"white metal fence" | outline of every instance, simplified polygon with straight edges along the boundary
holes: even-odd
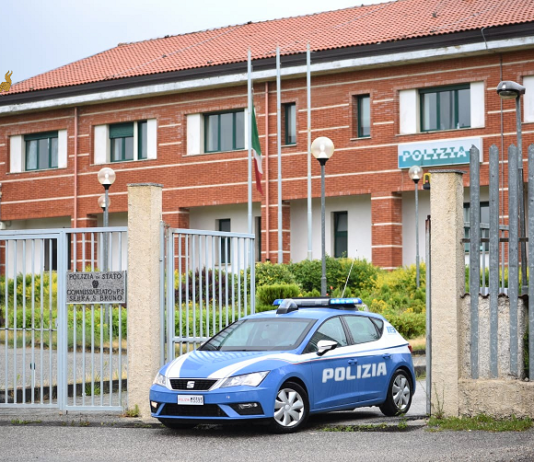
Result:
[[[255,312],[255,256],[254,235],[235,233],[180,229],[168,229],[166,239],[166,335],[167,339],[166,356],[168,360],[199,345],[227,325],[244,316]]]
[[[0,369],[0,407],[48,407],[77,410],[105,409],[110,410],[122,410],[126,403],[124,390],[127,382],[126,329],[126,306],[113,303],[66,304],[67,273],[72,272],[98,272],[104,267],[116,271],[127,270],[126,228],[92,228],[0,232],[0,261],[2,276],[0,283],[0,352],[4,364]],[[108,257],[104,256],[104,238],[108,241]]]

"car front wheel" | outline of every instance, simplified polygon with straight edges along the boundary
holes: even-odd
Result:
[[[309,412],[308,396],[303,388],[295,382],[286,382],[280,389],[277,394],[274,404],[274,414],[270,426],[271,431],[278,433],[288,433],[296,431],[301,428],[307,419]]]
[[[406,372],[402,370],[397,370],[393,376],[389,385],[386,400],[380,407],[382,413],[387,416],[395,416],[406,413],[410,409],[412,398],[412,388],[410,380]]]

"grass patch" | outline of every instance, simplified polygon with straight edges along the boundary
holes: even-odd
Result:
[[[40,420],[29,420],[13,419],[12,421],[11,419],[11,424],[16,425],[22,425],[35,424],[39,424],[43,422]]]
[[[422,336],[411,339],[408,341],[412,348],[414,353],[419,352],[424,352],[426,349],[426,336]]]
[[[125,412],[124,416],[132,418],[141,416],[140,415],[140,410],[138,405],[137,404],[133,407],[135,408],[128,408]]]
[[[519,419],[514,416],[503,419],[499,419],[482,414],[474,417],[451,417],[439,419],[433,416],[429,420],[428,425],[431,430],[473,431],[488,431],[492,432],[515,431],[524,431],[533,427],[533,421],[528,417]]]

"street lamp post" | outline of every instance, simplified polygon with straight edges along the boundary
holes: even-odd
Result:
[[[315,139],[311,145],[311,151],[313,155],[319,162],[321,166],[321,251],[322,265],[321,288],[321,296],[326,297],[326,270],[325,247],[325,164],[332,156],[334,152],[334,144],[328,137],[320,137]]]
[[[100,206],[103,210],[103,224],[104,228],[108,228],[108,223],[109,207],[110,203],[108,193],[109,188],[114,182],[116,178],[114,170],[108,167],[103,167],[98,173],[98,180],[105,190],[103,201],[102,203],[100,199],[102,198],[102,195],[98,202]],[[106,271],[108,270],[108,237],[106,232],[103,237],[104,241],[103,242],[103,270]]]
[[[516,105],[516,123],[517,141],[518,163],[518,174],[519,178],[518,185],[519,221],[519,229],[520,239],[526,237],[525,221],[524,185],[522,146],[521,104],[520,101],[521,95],[525,94],[525,87],[513,81],[501,81],[497,88],[497,93],[501,99],[515,99]],[[527,290],[527,257],[526,244],[523,239],[520,243],[522,283],[522,294],[526,294]]]
[[[415,184],[415,226],[416,248],[416,285],[418,289],[420,286],[420,278],[419,255],[419,230],[418,207],[418,183],[423,176],[423,169],[419,166],[415,165],[410,168],[408,173],[410,178]]]

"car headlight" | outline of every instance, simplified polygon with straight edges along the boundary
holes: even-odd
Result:
[[[247,386],[256,387],[260,385],[264,378],[268,375],[269,371],[265,371],[263,372],[259,372],[230,377],[225,380],[220,386],[220,388],[228,387],[241,386]]]
[[[168,382],[167,377],[159,372],[158,372],[153,382],[153,384],[157,384],[168,388]]]

